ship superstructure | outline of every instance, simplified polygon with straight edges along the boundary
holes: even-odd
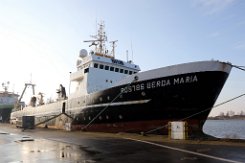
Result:
[[[128,76],[136,73],[140,71],[139,66],[134,64],[131,60],[126,62],[115,58],[114,49],[115,43],[113,40],[113,49],[111,55],[107,49],[106,51],[105,44],[106,38],[104,35],[105,32],[103,32],[104,26],[105,25],[101,24],[98,33],[98,35],[95,40],[84,41],[93,43],[89,46],[95,46],[95,49],[88,53],[87,50],[83,49],[80,52],[79,58],[77,61],[77,72],[71,74],[71,81],[75,81],[78,82],[75,97],[77,94],[88,94],[106,89],[112,87],[117,83],[123,79]]]

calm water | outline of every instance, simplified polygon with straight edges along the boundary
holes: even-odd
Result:
[[[207,120],[204,125],[203,130],[206,134],[216,137],[220,138],[224,138],[241,139],[245,139],[245,120]]]

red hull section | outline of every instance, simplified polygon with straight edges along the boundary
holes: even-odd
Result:
[[[141,133],[151,133],[168,134],[169,129],[169,125],[167,124],[171,121],[169,120],[152,120],[150,121],[143,121],[127,122],[115,123],[97,124],[93,124],[89,126],[86,127],[85,125],[72,125],[72,130],[95,131],[98,132],[108,132],[115,133],[122,132]],[[199,124],[200,121],[198,120],[193,120],[187,122],[188,131],[191,133],[195,132],[201,132],[199,131],[203,129],[200,129],[201,126],[202,128],[203,124]]]

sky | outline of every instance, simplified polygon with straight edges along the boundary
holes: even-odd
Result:
[[[55,98],[60,83],[69,88],[69,77],[70,73],[76,71],[76,62],[80,49],[89,49],[87,43],[83,43],[84,40],[92,39],[89,36],[96,33],[96,24],[104,20],[105,24],[105,28],[109,41],[118,40],[116,50],[116,58],[126,60],[126,51],[129,50],[129,59],[131,59],[140,66],[142,71],[181,63],[206,60],[218,60],[226,62],[230,62],[235,65],[245,66],[245,0],[187,0],[183,1],[177,0],[84,0],[0,0],[0,54],[1,58],[0,71],[0,83],[10,81],[10,89],[15,92],[21,94],[26,82],[31,82],[36,84],[36,93],[40,92],[44,93],[46,98]],[[216,103],[220,103],[245,93],[245,72],[237,69],[233,68],[229,77]],[[213,109],[210,115],[214,116],[231,110],[239,114],[241,110],[245,111],[245,96],[237,100]]]

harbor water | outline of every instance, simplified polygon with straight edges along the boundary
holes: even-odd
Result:
[[[203,130],[206,134],[219,138],[237,139],[244,139],[245,141],[245,120],[207,120],[204,125]]]

